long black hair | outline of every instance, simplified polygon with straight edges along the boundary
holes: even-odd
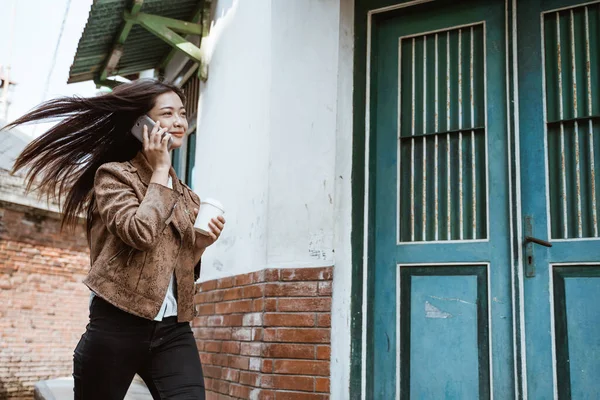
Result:
[[[169,83],[152,79],[142,79],[119,85],[112,92],[94,97],[62,97],[43,103],[28,113],[7,125],[2,129],[8,129],[25,123],[61,119],[57,124],[44,134],[32,141],[16,159],[12,174],[26,167],[27,171],[25,179],[28,191],[33,189],[46,196],[57,200],[63,212],[61,228],[65,226],[76,227],[79,215],[87,214],[87,231],[89,236],[94,199],[93,190],[95,171],[104,163],[115,161],[126,161],[132,159],[141,150],[142,144],[129,132],[138,117],[149,112],[154,106],[157,97],[163,93],[174,92],[185,102],[185,97],[181,89]]]

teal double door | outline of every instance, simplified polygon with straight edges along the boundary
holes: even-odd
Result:
[[[373,399],[553,399],[600,399],[600,196],[600,116],[600,3],[569,0],[487,0],[451,1],[439,0],[394,3],[370,12],[367,79],[368,185],[367,284],[364,376],[366,398]]]

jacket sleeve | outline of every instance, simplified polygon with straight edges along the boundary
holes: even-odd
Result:
[[[131,186],[131,177],[125,171],[110,164],[105,164],[98,169],[95,176],[94,188],[99,214],[110,233],[117,236],[128,245],[140,251],[146,251],[152,249],[177,203],[177,193],[167,187],[151,182],[141,203]]]

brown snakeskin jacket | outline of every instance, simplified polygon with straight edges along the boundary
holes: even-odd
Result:
[[[193,300],[194,296],[194,283],[200,272],[200,260],[195,259],[194,245],[196,233],[193,226],[200,203],[199,197],[178,179],[172,167],[170,173],[174,189],[151,182],[152,169],[141,151],[135,158],[127,162],[113,162],[102,165],[96,172],[94,186],[95,204],[90,235],[91,270],[83,282],[96,294],[121,309],[138,316],[152,320],[158,314],[166,294],[173,271],[176,278],[177,316],[179,322],[192,320],[195,315]]]

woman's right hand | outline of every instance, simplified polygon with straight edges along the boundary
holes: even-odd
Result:
[[[149,134],[146,126],[143,127],[143,151],[149,163],[154,171],[161,170],[170,170],[171,162],[168,146],[170,135],[167,131],[167,128],[161,128],[159,122],[156,122],[151,132]]]

